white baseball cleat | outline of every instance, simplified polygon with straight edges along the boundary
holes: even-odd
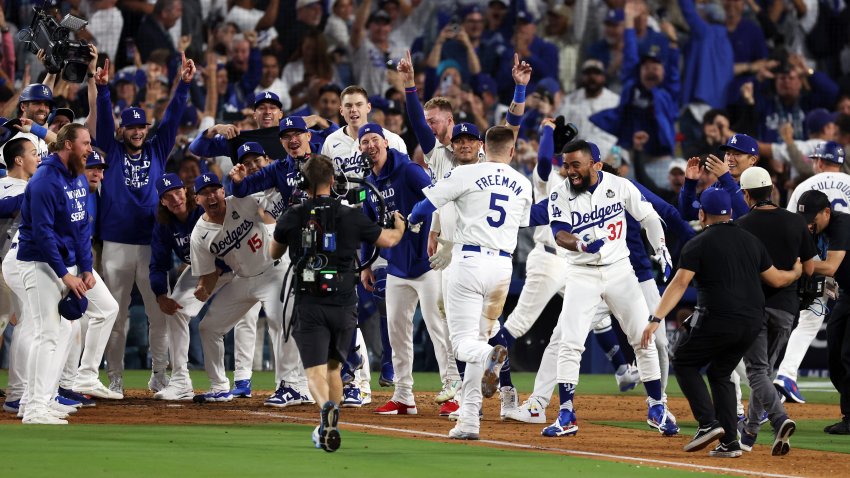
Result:
[[[191,387],[183,387],[177,384],[170,384],[153,395],[156,400],[175,401],[192,401],[195,393]]]
[[[54,425],[67,425],[68,421],[64,419],[59,418],[49,413],[32,413],[25,416],[22,421],[23,424]]]
[[[442,404],[454,398],[461,388],[462,382],[461,380],[446,380],[441,390],[434,399],[437,404]]]
[[[155,393],[159,392],[165,389],[169,385],[170,378],[163,369],[163,371],[156,372],[158,371],[152,371],[151,376],[148,383],[148,389]],[[123,391],[123,385],[122,387],[122,393]]]
[[[55,400],[49,401],[48,407],[53,410],[66,415],[69,415],[77,412],[77,408],[70,406],[64,405],[60,403]]]
[[[512,420],[527,423],[540,424],[547,423],[545,411],[545,407],[536,398],[531,397],[518,407],[512,410],[509,410],[505,415],[504,420]]]
[[[630,365],[625,365],[615,373],[615,379],[621,392],[626,392],[635,388],[638,383],[640,383],[640,376],[637,367]]]
[[[450,430],[448,434],[449,438],[461,440],[479,440],[480,438],[479,433],[463,431],[459,429],[460,425],[459,423]]]
[[[107,399],[120,400],[124,398],[123,393],[116,392],[105,386],[97,380],[91,383],[79,384],[75,383],[72,389],[74,392],[99,398]],[[123,389],[123,384],[121,388]]]
[[[518,399],[518,394],[516,388],[512,386],[507,386],[499,388],[501,402],[500,417],[502,421],[504,421],[508,412],[519,408]]]

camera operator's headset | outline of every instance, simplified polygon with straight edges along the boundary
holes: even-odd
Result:
[[[364,179],[372,171],[372,158],[366,154],[362,154],[360,167],[364,172],[364,178],[348,177],[340,171],[335,173],[332,194],[336,202],[330,209],[331,216],[335,216],[337,209],[343,200],[352,205],[361,204],[366,201],[370,191],[377,202],[377,210],[378,224],[385,228],[393,226],[393,218],[386,215],[386,204],[383,196],[375,186]],[[292,262],[286,272],[281,293],[284,317],[291,297],[300,278],[294,277],[287,288],[286,283],[292,273],[293,269],[309,270],[314,273],[329,263],[327,257],[322,254],[317,254],[310,256],[305,254],[296,262]],[[319,228],[314,210],[306,213],[310,218],[306,229],[302,227],[302,249],[306,240],[310,246],[314,253],[318,247],[317,242],[325,238],[315,237],[315,231]],[[299,158],[294,158],[299,170],[296,176],[297,180],[297,188],[306,192],[310,186],[299,169],[312,155]],[[370,258],[355,268],[354,273],[358,274],[373,264],[379,256],[379,248],[375,246]],[[284,337],[286,341],[297,318],[293,317],[290,321],[289,327],[284,328]],[[324,258],[317,264],[306,264],[308,257],[317,258]]]

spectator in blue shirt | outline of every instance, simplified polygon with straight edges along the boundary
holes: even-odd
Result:
[[[723,7],[725,15],[725,23],[734,56],[734,72],[735,76],[728,90],[728,103],[738,100],[740,87],[745,83],[752,80],[755,74],[762,73],[776,66],[776,62],[768,59],[768,50],[763,31],[758,23],[743,17],[744,6],[745,0],[723,0]]]
[[[536,35],[537,31],[536,20],[528,13],[520,11],[517,16],[514,32],[511,42],[502,54],[496,78],[499,88],[499,96],[503,103],[508,104],[512,98],[514,85],[511,72],[512,70],[514,53],[519,54],[520,58],[532,66],[532,82],[538,82],[545,78],[558,78],[558,51],[554,45],[542,39]]]

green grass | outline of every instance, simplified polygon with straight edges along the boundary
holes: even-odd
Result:
[[[311,426],[276,424],[251,426],[121,426],[23,427],[15,425],[0,426],[0,435],[15,438],[4,445],[3,476],[120,476],[124,477],[177,476],[275,476],[283,472],[288,476],[399,477],[400,473],[408,477],[454,476],[458,474],[528,477],[531,462],[537,475],[560,476],[565,470],[583,476],[656,476],[667,477],[690,476],[693,472],[602,461],[544,453],[495,449],[468,445],[364,434],[347,430],[343,432],[343,447],[333,455],[313,448],[310,438]]]
[[[824,434],[823,430],[825,426],[833,424],[836,420],[812,420],[808,419],[797,421],[797,428],[790,441],[792,448],[797,448],[842,453],[850,453],[850,437]],[[648,425],[644,422],[599,421],[593,423],[632,429],[644,430],[657,435],[657,431],[649,429]],[[770,446],[773,442],[773,431],[770,424],[764,424],[760,432],[756,444]],[[696,432],[696,422],[691,421],[677,422],[681,428],[680,434],[691,436]]]

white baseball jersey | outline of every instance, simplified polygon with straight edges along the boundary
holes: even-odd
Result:
[[[795,189],[789,198],[787,208],[791,212],[797,212],[797,204],[800,196],[805,192],[811,190],[817,190],[822,192],[827,195],[830,201],[831,209],[841,212],[850,212],[850,175],[842,172],[824,172],[815,175],[801,182]]]
[[[276,220],[285,210],[287,205],[279,191],[273,187],[261,192],[250,195],[256,200],[258,205],[271,215]]]
[[[631,214],[634,219],[641,221],[654,212],[653,207],[630,181],[604,172],[598,172],[598,181],[593,192],[586,191],[576,195],[566,180],[549,195],[549,221],[565,223],[571,227],[570,232],[586,243],[590,243],[598,239],[606,238],[607,242],[602,247],[597,254],[568,251],[567,256],[570,263],[578,265],[608,265],[629,257],[629,252],[626,240],[627,227],[625,213]]]
[[[457,228],[453,238],[455,243],[481,246],[511,253],[516,248],[518,229],[529,224],[532,196],[531,185],[527,178],[506,164],[491,162],[485,162],[476,164],[458,166],[437,183],[422,191],[437,209],[452,201],[455,203],[457,215]]]
[[[546,181],[541,179],[535,166],[532,176],[532,182],[534,197],[534,202],[537,203],[548,197],[559,186],[564,183],[565,178],[561,177],[554,165]],[[557,248],[562,257],[567,250],[557,245],[549,225],[536,226],[533,235],[533,240],[538,243],[551,247]]]
[[[36,147],[38,156],[43,159],[49,155],[48,145],[44,140],[31,133],[18,132],[18,133],[11,137],[10,139],[22,138],[26,138],[31,140]],[[0,161],[4,165],[6,165],[4,154],[2,148],[0,148]]]
[[[8,219],[0,219],[0,255],[5,256],[11,245],[13,237],[16,235],[21,221],[21,217],[19,213],[17,217]],[[7,177],[0,178],[0,199],[14,197],[23,194],[27,184],[26,180],[11,177]]]
[[[334,162],[338,170],[344,173],[346,176],[363,177],[363,172],[360,166],[360,159],[361,155],[357,139],[353,138],[346,134],[344,127],[328,135],[322,147],[321,154],[330,157]],[[383,134],[388,142],[388,147],[408,155],[407,147],[401,137],[389,130],[383,129]]]
[[[252,197],[240,198],[230,196],[225,199],[226,203],[225,220],[223,225],[210,222],[201,217],[192,231],[190,246],[190,256],[193,276],[200,276],[212,273],[215,269],[215,259],[219,258],[232,269],[238,277],[254,277],[266,271],[273,263],[269,250],[269,233],[258,211],[256,199]]]
[[[434,148],[424,156],[426,165],[427,165],[432,179],[432,183],[435,183],[444,177],[448,172],[452,170],[458,165],[454,157],[453,149],[451,145],[443,145],[437,141]],[[482,147],[478,152],[479,162],[485,161],[485,155]]]

